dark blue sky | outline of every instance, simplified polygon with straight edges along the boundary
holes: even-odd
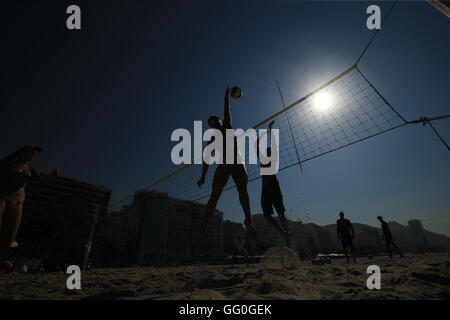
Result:
[[[45,151],[33,165],[44,172],[59,166],[63,175],[103,185],[112,189],[115,200],[154,181],[174,169],[170,159],[170,133],[177,128],[192,128],[194,120],[206,120],[209,114],[222,113],[224,88],[228,84],[237,84],[245,90],[245,95],[233,108],[234,125],[244,129],[280,110],[281,105],[274,80],[278,78],[288,104],[319,86],[354,63],[372,34],[365,26],[367,5],[379,4],[385,15],[392,2],[257,1],[231,2],[212,1],[155,2],[137,1],[40,1],[16,1],[14,5],[2,7],[1,31],[2,39],[1,79],[2,83],[2,156],[25,144],[41,145]],[[450,213],[450,155],[428,127],[410,125],[337,151],[304,164],[304,175],[295,167],[281,172],[279,176],[288,209],[293,209],[292,219],[305,218],[305,212],[310,212],[307,221],[322,224],[334,223],[340,210],[344,210],[352,221],[376,225],[375,217],[379,214],[405,224],[410,218],[426,218]],[[360,64],[360,68],[374,85],[406,119],[449,113],[448,90],[450,63],[450,27],[448,19],[424,1],[405,2],[400,1]],[[241,221],[243,216],[234,191],[227,191],[218,205],[228,219]],[[79,4],[82,11],[82,31],[66,30],[66,7],[71,4]],[[426,221],[425,228],[450,235],[450,218]],[[259,213],[260,181],[250,184],[253,212]],[[433,123],[446,139],[450,141],[450,119]]]

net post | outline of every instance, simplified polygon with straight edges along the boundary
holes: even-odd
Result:
[[[96,229],[97,229],[99,216],[100,216],[101,206],[100,204],[96,204],[95,207],[89,234],[88,241],[87,240],[82,266],[82,270],[87,270],[88,265],[92,247]]]
[[[300,158],[298,151],[297,146],[292,130],[292,128],[289,117],[286,111],[286,107],[282,93],[280,87],[278,80],[275,80],[277,85],[280,96],[283,106],[283,110],[288,123],[290,133],[296,154],[297,158],[301,173],[303,174],[303,170]]]

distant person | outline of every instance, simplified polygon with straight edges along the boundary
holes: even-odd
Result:
[[[218,164],[214,176],[212,184],[212,192],[206,206],[205,215],[201,225],[200,238],[204,239],[206,235],[207,225],[210,218],[216,208],[217,203],[230,176],[234,180],[239,196],[239,200],[245,215],[245,223],[246,229],[254,239],[257,239],[257,232],[252,220],[249,197],[247,190],[248,178],[247,172],[242,160],[240,164],[237,158],[242,158],[238,149],[237,136],[233,138],[234,148],[234,164],[226,164],[226,129],[233,129],[231,119],[230,103],[229,98],[230,92],[230,88],[227,87],[225,94],[224,113],[224,119],[223,124],[218,116],[209,116],[208,123],[210,127],[218,130],[222,133],[223,141],[222,164]],[[196,183],[200,188],[205,182],[206,175],[209,165],[204,161],[200,180]]]
[[[54,177],[59,175],[59,171],[55,169],[47,176],[40,174],[38,170],[29,167],[28,162],[34,160],[41,151],[41,147],[23,146],[18,150],[0,161],[0,217],[1,221],[0,234],[0,260],[4,260],[10,248],[18,246],[15,240],[20,226],[22,214],[23,205],[25,198],[25,189],[27,182],[31,179],[38,179],[45,182],[49,178]]]
[[[347,250],[348,246],[350,248],[352,256],[354,260],[354,262],[357,262],[354,250],[353,242],[354,238],[354,232],[352,224],[349,220],[344,218],[344,214],[345,213],[341,212],[339,213],[340,219],[339,218],[336,223],[337,227],[337,235],[338,237],[341,241],[343,249],[348,264],[349,262],[349,258]]]
[[[234,243],[233,256],[231,268],[233,268],[233,267],[236,262],[236,257],[238,253],[243,254],[245,257],[245,261],[248,268],[249,266],[249,259],[247,250],[245,248],[245,240],[239,235],[238,235]]]
[[[283,197],[276,174],[271,175],[261,175],[261,206],[265,219],[278,230],[285,241],[287,246],[290,247],[290,241],[288,232],[287,219],[285,213],[285,209],[283,201]],[[263,137],[266,134],[262,134],[257,140],[255,147],[260,164],[261,167],[268,167],[272,166],[270,162],[266,164],[261,163],[261,157],[271,157],[273,149],[277,150],[276,143],[266,149],[266,154],[261,153],[259,149],[259,139]],[[272,121],[268,127],[268,141],[271,141],[271,131],[274,121]],[[274,212],[273,207],[277,212],[280,222],[279,224],[273,217]],[[276,161],[278,161],[278,157],[276,157]]]
[[[391,246],[397,251],[400,257],[404,257],[402,253],[396,244],[394,243],[392,234],[389,227],[388,222],[387,224],[380,215],[376,218],[380,221],[383,234],[383,239],[389,252],[390,258],[393,258]]]

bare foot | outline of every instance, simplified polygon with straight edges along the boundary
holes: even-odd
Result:
[[[247,230],[249,231],[251,236],[253,239],[254,240],[258,240],[257,230],[256,229],[252,221],[250,220],[245,220],[244,223],[246,227],[246,231]]]
[[[287,218],[283,216],[279,218],[281,219],[280,220],[281,226],[284,232],[288,232],[288,229]]]

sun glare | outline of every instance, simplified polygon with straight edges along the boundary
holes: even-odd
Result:
[[[314,103],[317,108],[322,111],[326,111],[332,103],[330,95],[327,93],[320,93],[316,95],[314,99]]]

